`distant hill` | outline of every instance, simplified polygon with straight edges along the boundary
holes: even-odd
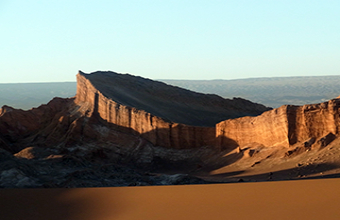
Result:
[[[240,97],[275,108],[287,104],[298,105],[318,103],[334,98],[340,95],[340,76],[310,76],[308,77],[284,77],[262,78],[255,78],[232,80],[160,80],[169,84],[204,93],[212,93],[217,94],[225,98]]]
[[[309,77],[283,77],[261,78],[255,78],[232,80],[159,80],[166,83],[198,92],[212,94],[216,94],[226,98],[240,97],[275,108],[286,104],[299,105],[323,102],[336,97],[340,95],[340,76],[311,76]],[[4,105],[8,105],[16,108],[29,109],[46,103],[54,97],[73,97],[76,93],[76,82],[65,82],[61,83],[31,83],[9,84],[0,84],[0,106]]]
[[[48,103],[53,97],[63,97],[63,98],[75,96],[76,92],[76,82],[60,82],[56,83],[30,83],[0,84],[0,106],[6,105],[27,110],[33,107],[38,107],[39,105]]]

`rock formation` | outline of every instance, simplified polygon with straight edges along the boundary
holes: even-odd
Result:
[[[157,146],[179,149],[192,148],[207,146],[216,147],[220,149],[246,145],[252,143],[261,144],[265,146],[281,146],[288,147],[301,142],[313,141],[313,143],[329,134],[337,135],[339,123],[338,113],[339,101],[335,99],[325,103],[300,106],[283,106],[277,109],[271,110],[263,106],[240,99],[229,100],[213,95],[204,95],[150,80],[132,76],[127,74],[123,75],[111,72],[98,72],[90,74],[79,72],[77,76],[78,84],[77,95],[75,101],[78,105],[89,105],[89,114],[97,114],[108,123],[128,129],[133,133],[139,135]],[[253,117],[263,112],[261,116]],[[249,115],[246,117],[240,116]]]
[[[273,169],[268,159],[280,158],[274,164],[281,164],[288,161],[295,161],[296,155],[300,155],[310,150],[315,153],[307,155],[305,161],[297,163],[300,171],[309,166],[320,170],[316,165],[310,166],[311,161],[321,161],[330,155],[336,155],[338,150],[340,121],[339,116],[340,99],[334,99],[324,103],[300,106],[287,105],[273,110],[240,98],[224,99],[218,96],[197,93],[144,78],[110,72],[97,72],[90,74],[79,72],[78,76],[77,96],[67,99],[55,98],[45,105],[26,111],[5,106],[0,109],[0,187],[66,187],[176,184],[206,183],[196,176],[209,176],[223,172],[228,173],[224,179],[233,174],[239,174],[246,170],[251,171],[264,164]],[[338,165],[326,164],[326,168],[340,167],[340,159]],[[320,153],[327,146],[330,153]],[[185,173],[182,175],[168,176],[174,173]],[[333,156],[331,161],[336,161],[338,157]],[[286,166],[288,175],[291,167]],[[297,172],[295,178],[302,175]],[[195,178],[187,174],[196,174]],[[267,177],[260,176],[261,181]]]
[[[140,135],[155,145],[164,147],[180,149],[189,148],[195,148],[205,146],[215,146],[215,124],[225,119],[239,117],[247,115],[257,115],[269,109],[264,106],[245,100],[239,98],[231,100],[225,99],[215,95],[206,95],[167,85],[163,83],[129,75],[127,74],[123,75],[112,72],[97,72],[90,74],[85,74],[80,71],[77,77],[78,84],[75,104],[89,106],[89,113],[98,115],[107,122],[123,128],[130,129],[130,131]]]
[[[339,99],[335,99],[325,103],[300,106],[283,106],[273,110],[240,98],[231,100],[225,99],[215,95],[206,95],[167,85],[163,83],[125,74],[119,74],[112,72],[97,72],[90,74],[80,72],[77,76],[78,85],[76,98],[72,99],[66,99],[56,98],[49,103],[29,111],[17,110],[4,105],[0,110],[0,143],[3,148],[16,152],[22,150],[23,145],[33,142],[40,146],[47,146],[59,144],[70,146],[86,140],[103,139],[103,133],[98,130],[98,126],[117,129],[121,132],[145,139],[153,145],[174,149],[185,149],[198,148],[207,146],[218,149],[233,148],[253,143],[269,146],[281,146],[288,147],[298,143],[311,142],[315,143],[328,135],[338,135],[339,121]],[[108,135],[105,139],[111,139]],[[95,129],[95,124],[99,124]]]
[[[26,144],[36,143],[39,142],[45,146],[49,146],[53,143],[48,143],[48,135],[52,140],[53,131],[57,129],[55,126],[61,126],[61,118],[66,117],[66,113],[70,106],[74,106],[73,99],[69,99],[55,98],[45,105],[26,111],[12,108],[7,106],[3,106],[0,111],[0,138],[6,149],[12,152],[17,152],[24,148]],[[59,142],[62,136],[58,136],[55,142]]]
[[[257,117],[245,117],[223,121],[216,125],[216,133],[220,140],[220,145],[228,145],[228,143],[223,143],[223,138],[227,138],[232,140],[238,145],[243,145],[251,143],[259,143],[265,146],[273,146],[278,145],[288,147],[300,143],[305,143],[310,146],[320,139],[330,135],[339,135],[340,121],[339,115],[340,111],[340,99],[334,99],[327,102],[317,104],[313,104],[301,106],[294,106],[288,105],[272,110],[268,111]]]

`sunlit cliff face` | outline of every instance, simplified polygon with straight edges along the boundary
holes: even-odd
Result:
[[[244,145],[248,143],[256,142],[268,146],[272,146],[279,145],[287,147],[299,143],[305,142],[311,146],[315,143],[319,142],[327,136],[338,135],[340,123],[339,115],[340,99],[334,99],[327,102],[317,104],[313,104],[301,106],[285,106],[266,112],[259,116],[255,117],[246,117],[224,121],[217,124],[217,135],[224,136],[234,140],[240,145]]]
[[[141,78],[109,72],[99,72],[91,74],[85,74],[80,72],[77,76],[78,82],[78,89],[75,103],[90,103],[91,109],[107,122],[127,128],[145,138],[155,145],[178,149],[189,148],[195,148],[205,146],[214,146],[221,149],[225,148],[245,145],[251,143],[257,143],[266,146],[280,146],[287,147],[301,142],[312,141],[316,142],[328,134],[337,134],[338,126],[338,100],[333,100],[321,104],[307,105],[299,107],[295,106],[283,106],[277,109],[268,111],[259,116],[253,117],[240,117],[236,119],[230,119],[217,123],[212,123],[217,118],[211,117],[212,110],[208,111],[205,107],[200,105],[202,99],[206,101],[210,98],[210,103],[218,105],[210,105],[211,109],[215,109],[217,114],[223,111],[221,109],[224,105],[225,118],[233,114],[238,110],[243,114],[248,111],[249,115],[262,113],[269,108],[242,100],[230,100],[218,99],[226,102],[225,104],[215,101],[216,97],[194,93],[197,101],[190,100],[190,106],[184,108],[186,99],[180,98],[169,101],[166,96],[172,97],[174,93],[182,92],[183,98],[186,94],[193,95],[187,90],[180,91],[176,88]],[[196,125],[205,122],[194,119],[198,116],[205,118],[204,112],[214,126],[192,126],[181,123],[183,118],[193,117],[191,122]],[[129,78],[137,85],[138,95],[130,95],[135,93],[133,85],[122,81]],[[183,109],[181,118],[173,114],[172,110],[176,111],[179,107]],[[151,113],[143,109],[136,108],[133,104],[139,107],[154,104],[156,106],[144,107],[154,113]],[[156,91],[148,99],[150,87]],[[144,86],[146,92],[145,97],[143,93]],[[161,92],[158,96],[157,87]],[[251,105],[253,112],[249,111]],[[172,117],[175,121],[168,120]],[[168,106],[162,109],[160,106]],[[166,93],[173,90],[176,92]],[[124,104],[129,102],[130,106]],[[160,114],[159,109],[163,110]],[[173,102],[173,108],[170,107]]]
[[[85,103],[89,103],[91,107],[91,111],[98,115],[107,122],[126,128],[130,128],[134,132],[140,135],[155,145],[160,146],[177,149],[194,148],[205,146],[216,146],[216,137],[215,124],[221,120],[246,115],[257,115],[269,109],[263,106],[241,99],[228,100],[214,95],[206,95],[197,93],[139,77],[135,77],[130,75],[124,75],[111,72],[98,72],[90,74],[85,74],[81,72],[77,75],[78,86],[77,89],[77,94],[75,102],[79,105]]]

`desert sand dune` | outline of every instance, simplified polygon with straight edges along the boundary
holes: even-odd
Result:
[[[340,211],[338,206],[340,199],[340,179],[321,179],[317,180],[246,183],[181,186],[133,187],[99,188],[53,189],[6,189],[0,190],[0,207],[1,219],[50,220],[62,219],[67,220],[104,220],[119,219],[123,220],[134,219],[156,219],[160,220],[189,219],[265,219],[339,219]]]

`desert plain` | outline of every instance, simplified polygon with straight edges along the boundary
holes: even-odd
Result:
[[[188,219],[206,220],[211,219],[280,219],[335,219],[339,219],[340,213],[339,205],[340,199],[340,179],[325,179],[290,181],[221,184],[169,186],[118,187],[104,188],[47,189],[0,189],[0,203],[1,219],[50,220],[90,220],[94,219],[103,220],[120,219],[124,220],[137,219],[157,219],[164,220],[177,219],[181,220]]]

